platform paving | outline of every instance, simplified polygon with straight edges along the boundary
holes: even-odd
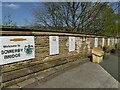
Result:
[[[48,81],[43,83],[39,83],[32,88],[118,88],[118,84],[119,84],[117,80],[112,77],[107,71],[98,64],[90,62],[89,62],[87,63],[86,63],[82,65],[80,65],[74,68],[63,73]]]
[[[119,71],[118,73],[118,65],[119,67],[118,63],[119,65],[118,59],[119,61],[118,57],[119,59],[118,54],[113,54],[109,55],[109,57],[105,58],[102,63],[99,64],[110,74],[118,81],[120,82],[119,79],[120,81],[120,76],[118,75]]]

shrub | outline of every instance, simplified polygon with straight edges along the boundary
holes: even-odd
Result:
[[[118,43],[115,43],[115,49],[118,49]]]
[[[111,47],[106,45],[107,46],[103,46],[103,48],[102,48],[105,53],[109,53],[111,49]]]

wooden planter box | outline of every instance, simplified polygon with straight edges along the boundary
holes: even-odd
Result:
[[[93,62],[95,63],[99,63],[103,61],[103,56],[98,56],[93,54],[92,56],[93,58]]]
[[[99,63],[103,61],[103,57],[104,53],[102,50],[102,49],[97,48],[93,48],[92,51],[92,62],[97,63]]]

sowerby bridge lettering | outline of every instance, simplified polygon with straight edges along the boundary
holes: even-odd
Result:
[[[20,57],[21,56],[20,53],[18,54],[6,55],[5,54],[4,59],[8,59]]]
[[[4,59],[15,58],[20,57],[20,53],[23,52],[23,49],[13,49],[9,50],[2,50],[1,53],[3,55]],[[17,53],[17,54],[16,55],[16,53]]]
[[[13,49],[9,50],[2,50],[1,52],[2,56],[4,54],[8,54],[13,53],[22,52],[24,50],[22,49]]]

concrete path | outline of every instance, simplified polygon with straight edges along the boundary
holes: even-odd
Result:
[[[105,58],[103,62],[99,64],[109,73],[118,81],[120,80],[120,77],[118,77],[118,55],[116,54],[112,54],[107,58]]]
[[[37,85],[34,87],[32,88],[118,88],[118,82],[108,73],[98,64],[93,63],[89,62],[82,65],[78,66],[77,67],[67,71],[65,73],[61,74],[58,76],[46,82],[39,85]]]

